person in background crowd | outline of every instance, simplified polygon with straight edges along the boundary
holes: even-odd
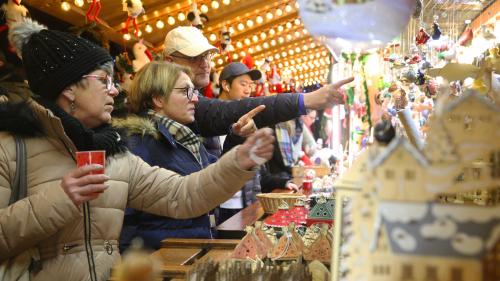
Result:
[[[219,78],[220,92],[219,99],[224,100],[239,100],[250,96],[252,89],[252,84],[261,78],[261,72],[257,70],[250,70],[245,64],[238,62],[232,62],[225,66],[221,73]],[[260,176],[259,174],[251,180],[245,183],[241,190],[234,194],[232,198],[220,205],[218,221],[219,224],[223,222],[252,203],[256,201],[256,194],[260,193],[261,189],[260,182]],[[225,136],[221,136],[221,142],[223,145],[223,155],[236,145],[244,141],[244,138],[234,135],[229,135]]]
[[[253,193],[260,191],[265,192],[270,192],[274,189],[279,188],[284,188],[294,190],[299,188],[292,182],[291,171],[291,166],[297,161],[298,153],[301,149],[301,135],[302,131],[300,121],[299,126],[295,126],[295,119],[290,121],[277,124],[272,127],[275,131],[280,146],[275,142],[275,151],[272,159],[274,163],[269,162],[260,170],[258,182],[248,182],[245,186],[242,191],[247,198],[255,199],[251,191],[253,185]],[[257,70],[250,70],[244,63],[234,62],[224,67],[220,76],[220,99],[227,100],[239,100],[249,97],[251,93],[253,84],[261,78],[261,72]],[[234,146],[243,142],[244,138],[232,135],[223,139],[223,154]],[[236,204],[235,198],[241,194],[237,193],[229,201],[221,204],[221,213],[226,212],[230,214],[237,210],[236,206],[242,204]],[[252,201],[248,199],[243,201],[244,206]],[[293,134],[290,127],[293,122]],[[233,209],[232,211],[224,210],[225,209]],[[297,134],[294,129],[298,130]],[[237,202],[242,201],[240,198]]]
[[[256,164],[249,156],[250,150],[258,141],[261,145],[254,151],[257,156],[267,159],[271,158],[274,139],[269,130],[260,130],[248,138],[246,142],[203,170],[184,177],[162,168],[152,167],[126,149],[124,135],[110,125],[113,99],[117,92],[112,79],[113,74],[112,59],[106,51],[86,40],[67,33],[49,30],[35,22],[28,20],[15,25],[10,29],[9,37],[23,61],[30,88],[37,97],[36,101],[30,99],[17,104],[5,100],[0,106],[0,212],[0,262],[17,256],[29,249],[36,249],[41,259],[31,269],[31,280],[37,281],[54,280],[108,280],[112,266],[120,259],[117,243],[122,225],[124,209],[128,206],[155,214],[178,218],[198,217],[233,195],[242,184],[254,176],[256,172],[250,171]],[[27,175],[27,197],[9,205],[9,200],[13,186],[11,180],[16,172],[16,151],[14,138],[21,135],[26,145]],[[76,151],[106,150],[106,166],[95,164],[76,167]],[[99,173],[104,167],[105,173]]]
[[[190,77],[191,73],[188,68],[171,63],[161,62],[151,62],[143,67],[136,75],[130,87],[129,100],[130,109],[137,116],[131,116],[123,120],[115,120],[114,125],[126,129],[129,136],[128,141],[131,152],[139,156],[150,165],[157,166],[171,170],[183,175],[187,175],[201,170],[218,159],[214,156],[209,154],[198,138],[187,125],[194,121],[194,109],[199,98]],[[120,248],[122,252],[129,246],[133,238],[140,237],[148,248],[159,249],[163,239],[172,237],[185,238],[213,238],[214,234],[215,220],[213,214],[205,214],[199,217],[191,219],[174,219],[143,212],[132,209],[126,209],[124,224],[120,240]]]
[[[267,97],[252,98],[229,102],[219,100],[200,97],[195,110],[195,117],[197,121],[196,132],[205,137],[210,137],[222,135],[226,135],[230,132],[241,136],[239,127],[232,127],[244,114],[261,104],[266,106],[265,110],[256,116],[254,120],[257,127],[261,128],[290,120],[305,114],[307,109],[321,109],[344,102],[344,95],[340,89],[343,85],[354,81],[351,77],[323,87],[313,92],[306,94],[283,94]],[[164,56],[165,60],[189,67],[193,74],[193,84],[199,90],[209,85],[210,62],[214,54],[219,50],[210,44],[199,29],[191,26],[181,26],[173,29],[166,35],[164,45]],[[204,143],[210,153],[216,156],[220,155],[220,144],[217,138],[210,138],[209,142]]]

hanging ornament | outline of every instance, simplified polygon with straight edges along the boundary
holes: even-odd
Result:
[[[125,23],[125,27],[122,30],[123,34],[128,33],[128,28],[131,21],[134,27],[134,36],[138,36],[139,29],[137,23],[137,18],[140,14],[145,13],[142,2],[141,0],[123,0],[122,5],[123,3],[123,11],[127,11],[128,17]]]
[[[150,52],[146,46],[144,44],[142,38],[140,41],[134,44],[133,48],[133,52],[135,59],[132,61],[134,72],[138,72],[142,67],[153,60],[153,58]]]
[[[430,38],[429,34],[427,33],[423,27],[422,27],[417,34],[415,40],[417,45],[422,45],[426,43]]]
[[[441,31],[440,27],[437,22],[434,22],[433,25],[432,39],[435,40],[439,40],[439,39],[441,36]]]
[[[220,39],[219,43],[219,47],[221,54],[226,54],[227,56],[227,61],[228,63],[232,61],[231,52],[234,48],[231,44],[231,40],[230,33],[224,25],[219,32]]]
[[[249,69],[253,69],[255,65],[254,62],[254,61],[251,55],[249,54],[245,54],[245,55],[241,62],[246,65]]]
[[[24,20],[28,15],[28,10],[25,6],[21,5],[21,0],[10,0],[5,3],[1,5],[1,9],[4,13],[5,21],[6,21],[6,25],[10,25]],[[7,26],[3,27],[4,26],[0,27],[0,28],[3,32],[3,30],[7,29]]]
[[[189,13],[187,14],[187,18],[190,22],[192,26],[196,27],[201,30],[203,30],[204,27],[203,22],[200,15],[200,12],[198,11],[196,2],[193,2],[191,5]]]
[[[344,1],[344,5],[336,5],[337,1],[319,0],[298,0],[300,16],[305,26],[311,35],[318,37],[319,42],[325,44],[338,54],[344,51],[350,52],[357,49],[362,50],[375,47],[383,47],[383,44],[390,42],[401,32],[408,23],[411,16],[414,11],[416,4],[415,0],[401,0],[397,1],[389,0],[355,1]],[[338,22],[338,24],[332,24],[332,22]]]
[[[101,1],[99,0],[91,0],[86,2],[90,3],[89,7],[86,13],[86,18],[88,22],[97,21],[101,8]]]
[[[463,34],[460,37],[457,41],[457,44],[461,46],[468,46],[472,40],[474,36],[473,37],[473,33],[472,29],[473,28],[467,27]]]

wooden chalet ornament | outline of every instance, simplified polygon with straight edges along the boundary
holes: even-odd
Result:
[[[425,177],[429,164],[424,155],[413,145],[403,137],[395,137],[379,154],[374,160],[370,162],[369,168],[374,177],[372,181],[377,192],[378,198],[386,200],[411,200],[424,201],[428,199],[429,195],[422,191],[420,187],[424,185]]]
[[[258,221],[256,222],[255,223],[255,234],[259,239],[261,243],[265,246],[266,250],[266,251],[270,251],[273,247],[274,245],[273,241],[269,238],[268,234],[266,234],[262,228],[262,222]]]
[[[334,199],[328,199],[322,196],[318,200],[318,201],[310,210],[308,214],[308,218],[306,220],[308,227],[316,223],[325,223],[331,225],[333,224],[334,212]]]
[[[297,225],[305,225],[307,217],[308,211],[303,200],[299,199],[298,199],[294,205],[294,207],[289,211],[291,220],[293,222]]]
[[[246,230],[247,233],[236,247],[233,253],[232,258],[239,259],[261,259],[267,257],[268,250],[266,246],[260,240],[256,235],[252,226],[247,226]]]
[[[278,211],[274,214],[268,217],[264,220],[264,224],[267,226],[276,227],[286,227],[292,221],[292,217],[291,217],[288,204],[284,201],[281,201],[281,203],[278,208]]]
[[[269,256],[273,260],[290,260],[299,258],[302,254],[300,247],[293,238],[292,233],[290,233],[286,227],[283,230],[283,234],[278,241],[278,244],[274,247]]]
[[[328,225],[323,225],[321,229],[320,234],[316,240],[308,247],[304,249],[304,259],[308,261],[318,260],[324,263],[330,263],[331,259],[332,249],[331,244],[328,238]]]
[[[291,222],[288,226],[288,233],[290,233],[294,242],[294,243],[301,252],[303,251],[305,247],[302,238],[297,232],[295,223]]]

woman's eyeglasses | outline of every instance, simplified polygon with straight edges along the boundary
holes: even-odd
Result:
[[[81,77],[84,78],[91,78],[96,79],[100,81],[106,86],[106,90],[109,91],[111,91],[113,87],[114,84],[113,79],[110,75],[103,75],[105,76],[100,75],[96,75],[88,74],[90,75],[85,75]]]
[[[186,96],[188,100],[190,102],[195,94],[198,95],[199,91],[192,87],[183,87],[181,88],[172,88],[178,90],[182,90]]]

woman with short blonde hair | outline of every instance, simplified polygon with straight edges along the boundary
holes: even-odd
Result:
[[[138,72],[137,72],[131,85],[130,92],[128,96],[128,101],[130,108],[133,113],[138,113],[153,107],[152,101],[154,96],[161,96],[166,99],[168,99],[180,74],[184,73],[190,77],[192,76],[191,71],[189,68],[176,64],[158,61],[154,61],[147,64]],[[134,81],[140,81],[140,83],[134,83]]]

